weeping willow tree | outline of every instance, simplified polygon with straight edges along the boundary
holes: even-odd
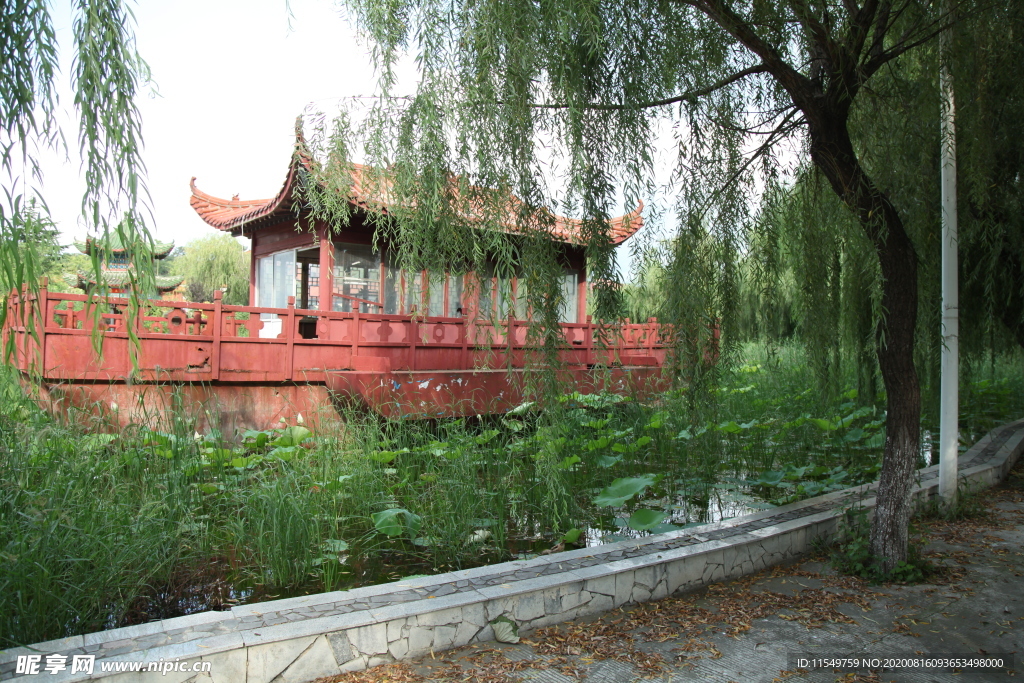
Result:
[[[976,353],[990,347],[1000,331],[995,325],[1000,322],[1016,344],[1024,348],[1024,84],[1018,73],[1024,58],[1024,7],[1019,3],[1001,3],[987,11],[967,14],[957,32],[959,43],[953,65],[958,104],[958,160],[961,189],[961,223],[960,252],[962,263],[961,327],[967,331],[967,351]]]
[[[953,21],[928,0],[783,0],[756,2],[721,0],[547,0],[529,3],[482,1],[349,0],[354,17],[373,40],[383,95],[368,117],[367,159],[392,174],[386,189],[416,211],[394,222],[413,259],[457,259],[479,251],[480,234],[458,220],[470,207],[496,226],[511,209],[522,232],[552,230],[540,217],[553,196],[547,179],[556,178],[563,191],[561,209],[581,215],[591,276],[598,285],[598,316],[615,303],[614,268],[607,221],[623,198],[628,206],[653,190],[654,158],[667,151],[674,158],[679,230],[665,264],[666,321],[679,331],[683,362],[696,360],[700,337],[720,328],[728,352],[738,294],[739,253],[758,224],[755,197],[760,188],[779,184],[782,163],[796,155],[812,166],[866,246],[880,285],[872,338],[888,402],[887,437],[870,549],[885,571],[906,559],[911,482],[919,445],[920,386],[914,360],[918,299],[918,255],[892,188],[881,186],[861,160],[871,153],[855,140],[855,118],[867,108],[877,76],[931,41]],[[415,53],[419,77],[414,94],[398,97],[395,65],[405,50]],[[552,272],[556,259],[542,248],[543,241],[526,239],[529,276]],[[530,299],[540,311],[557,296],[550,277],[530,282]],[[490,190],[476,195],[455,177]]]
[[[119,0],[75,0],[71,3],[73,54],[70,82],[78,128],[77,139],[85,185],[81,206],[83,221],[91,232],[105,236],[115,231],[131,253],[148,253],[151,241],[142,216],[146,198],[142,175],[140,118],[134,101],[138,90],[148,79],[148,70],[136,53],[130,27],[133,20],[130,10]],[[0,35],[0,147],[0,182],[5,190],[0,201],[0,279],[6,291],[25,284],[34,292],[46,268],[47,253],[35,241],[24,239],[49,223],[40,153],[46,150],[67,155],[67,140],[61,127],[59,50],[54,24],[54,8],[44,0],[14,0],[3,3]],[[152,272],[140,268],[133,291],[151,291]],[[98,275],[104,254],[93,254],[92,267]]]
[[[830,404],[852,379],[860,403],[873,406],[879,390],[876,333],[882,282],[871,245],[841,201],[833,193],[818,170],[813,166],[802,169],[792,186],[774,188],[766,196],[765,206],[743,262],[748,274],[743,283],[742,320],[747,338],[768,344],[769,349],[781,341],[797,339],[805,348],[808,365],[816,376],[823,402]],[[918,339],[924,324],[919,323]]]
[[[249,294],[249,258],[242,245],[233,237],[224,233],[196,239],[186,244],[179,255],[175,257],[170,269],[174,274],[184,276],[191,301],[213,301],[216,290],[222,290],[224,303],[232,305],[247,305]]]
[[[1024,162],[1024,87],[1013,68],[1024,59],[1024,8],[1018,3],[986,6],[965,16],[954,28],[951,66],[957,86],[961,204],[959,239],[961,267],[961,351],[968,372],[1004,349],[1024,345],[1024,207],[1021,203]],[[744,264],[767,264],[766,273],[754,267],[756,281],[745,286],[746,329],[771,337],[774,328],[765,321],[772,311],[773,295],[791,296],[798,323],[796,333],[806,347],[823,386],[835,388],[841,363],[846,376],[855,375],[861,400],[872,403],[877,386],[873,323],[879,316],[880,279],[868,241],[854,227],[838,196],[823,190],[824,178],[815,167],[804,167],[793,185],[773,189]],[[921,303],[916,335],[915,357],[932,410],[937,410],[941,329],[940,253],[941,227],[938,177],[940,166],[939,49],[935,42],[924,45],[872,79],[870,97],[854,110],[850,125],[863,164],[898,206],[919,257],[918,297]]]

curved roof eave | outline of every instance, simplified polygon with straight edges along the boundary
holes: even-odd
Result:
[[[280,190],[273,198],[255,200],[225,199],[216,197],[197,189],[194,176],[189,184],[192,192],[190,204],[200,217],[211,226],[236,236],[247,234],[251,236],[253,231],[288,215],[296,216],[294,194],[301,169],[308,171],[310,166],[310,155],[299,123],[297,123],[295,147],[285,180]],[[636,209],[626,214],[609,220],[611,242],[616,245],[623,243],[639,230],[643,223],[642,212],[644,202],[640,202]],[[554,239],[574,244],[581,244],[580,234],[583,220],[555,215],[552,229],[549,234]],[[349,200],[353,206],[365,211],[371,205],[379,206],[387,214],[387,205],[367,195],[363,187],[363,176],[367,167],[353,163],[353,195]],[[509,232],[517,232],[515,221],[506,223]]]

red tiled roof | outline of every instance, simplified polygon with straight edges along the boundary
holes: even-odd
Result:
[[[289,216],[296,217],[294,194],[300,169],[309,171],[310,156],[300,129],[297,125],[295,148],[286,178],[278,194],[274,198],[257,200],[223,199],[208,194],[196,188],[194,176],[190,184],[192,194],[190,204],[200,217],[211,226],[224,231],[229,231],[234,235],[251,234],[254,230],[277,222]],[[368,167],[353,163],[351,172],[353,181],[350,200],[353,205],[365,210],[371,205],[382,206],[386,213],[387,197],[374,196],[366,187]],[[613,244],[620,244],[637,232],[643,224],[641,213],[643,206],[642,201],[634,211],[610,220],[610,237]],[[583,221],[577,219],[554,215],[554,223],[551,233],[556,239],[580,244]],[[516,231],[516,223],[510,206],[510,219],[504,222],[510,231]]]
[[[286,213],[292,211],[291,198],[296,172],[296,165],[293,160],[281,191],[274,197],[269,199],[239,200],[237,196],[231,199],[222,199],[206,193],[198,189],[195,184],[196,177],[191,178],[190,186],[192,194],[190,204],[200,217],[210,225],[220,230],[228,231],[237,236],[274,222]]]

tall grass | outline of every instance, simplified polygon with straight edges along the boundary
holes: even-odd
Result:
[[[216,435],[196,436],[191,415],[177,415],[172,433],[158,433],[139,427],[104,435],[49,417],[24,396],[10,373],[0,375],[0,648],[247,601],[339,588],[529,555],[564,542],[592,543],[717,519],[870,480],[878,470],[885,416],[879,407],[861,404],[853,391],[822,395],[798,350],[785,348],[771,358],[751,347],[746,362],[720,384],[715,408],[698,420],[687,410],[684,390],[643,403],[616,396],[568,396],[540,411],[528,406],[504,416],[432,421],[388,421],[369,414],[348,414],[343,435],[310,434],[299,425],[241,435],[228,443]],[[965,442],[1022,412],[1024,388],[1018,357],[1007,357],[969,379],[962,390]],[[594,502],[624,481],[635,484],[633,494],[610,506]]]

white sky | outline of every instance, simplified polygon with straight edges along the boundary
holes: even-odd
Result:
[[[291,20],[285,0],[179,0],[175,2],[140,0],[135,8],[137,48],[151,69],[156,91],[139,96],[148,187],[152,200],[154,237],[180,245],[215,232],[189,206],[189,178],[196,176],[198,188],[219,197],[272,198],[284,181],[293,145],[295,118],[310,106],[332,114],[343,97],[374,94],[376,80],[368,45],[358,39],[353,28],[331,0],[290,0]],[[52,155],[42,157],[45,176],[44,194],[66,245],[87,233],[79,214],[83,185],[75,155],[77,126],[69,112],[65,115],[65,130],[73,156],[69,161]],[[56,19],[65,79],[70,71],[71,19],[67,5],[58,2]],[[667,234],[669,225],[649,226],[620,249],[620,263],[629,272],[627,251]],[[410,62],[399,72],[410,85],[415,74]],[[61,99],[67,109],[73,100],[66,81]],[[657,200],[670,207],[672,190]]]
[[[294,120],[311,103],[328,112],[336,110],[338,97],[372,94],[376,82],[368,47],[358,42],[350,25],[329,0],[291,0],[291,32],[285,0],[178,0],[172,3],[141,0],[135,8],[137,49],[150,66],[159,95],[143,95],[138,102],[142,120],[148,188],[152,198],[156,239],[175,241],[178,245],[215,232],[189,207],[189,180],[196,175],[198,188],[221,197],[264,198],[275,196],[284,181],[294,140]],[[77,159],[44,158],[45,196],[66,244],[87,231],[79,216],[83,184],[79,177]],[[72,41],[70,15],[57,16],[58,38],[66,53]],[[66,129],[70,148],[77,132],[72,122]],[[70,55],[65,55],[64,74],[70,71]],[[72,102],[67,85],[61,102]],[[69,11],[58,5],[57,13]]]

